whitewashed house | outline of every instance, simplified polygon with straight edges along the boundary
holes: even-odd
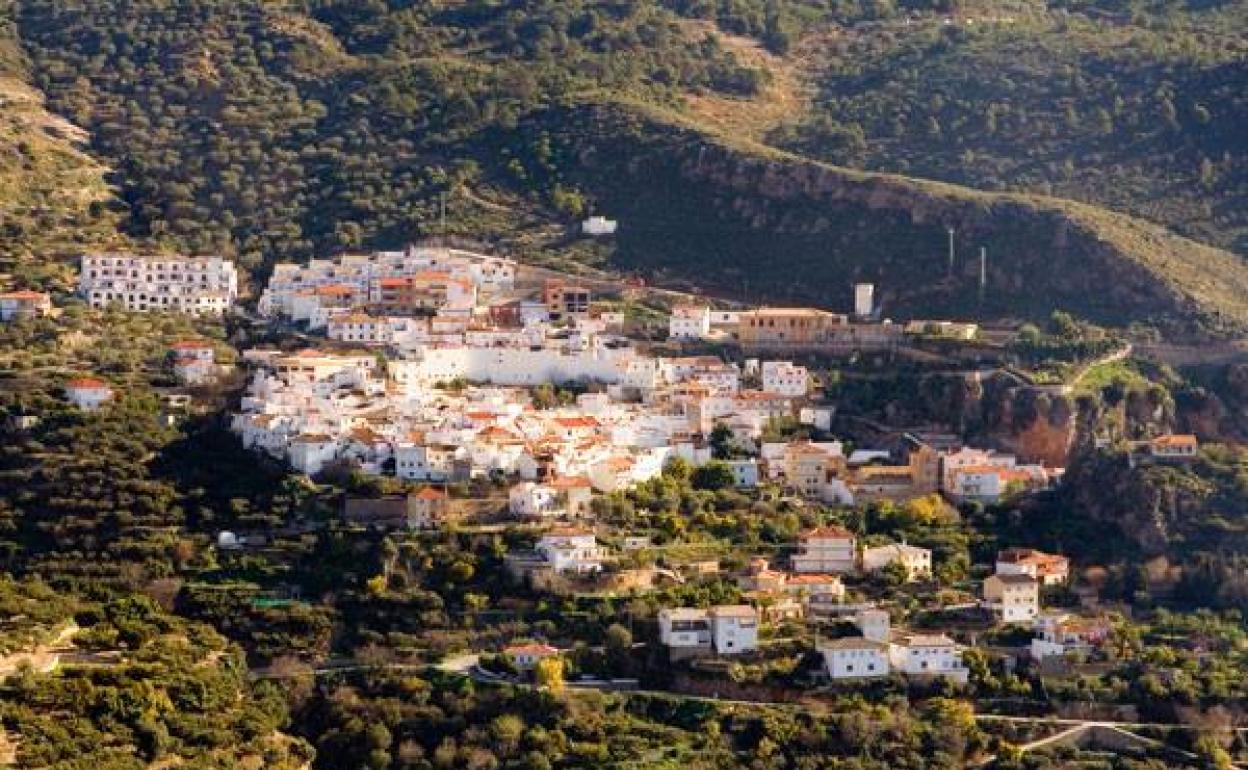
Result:
[[[509,492],[509,512],[514,516],[525,518],[537,518],[560,515],[564,512],[559,504],[559,493],[550,486],[529,481],[522,481],[512,486]]]
[[[829,525],[806,531],[799,537],[798,550],[791,558],[793,570],[799,573],[844,573],[853,571],[857,564],[855,540],[854,534],[839,526]]]
[[[504,655],[508,657],[520,671],[531,671],[543,660],[556,657],[560,654],[560,650],[547,644],[535,643],[534,644],[514,645],[505,648]]]
[[[113,398],[113,391],[107,383],[94,378],[77,378],[68,382],[65,387],[65,394],[68,401],[75,406],[85,411],[94,411],[99,409],[107,402]]]
[[[919,677],[941,676],[963,684],[969,679],[969,672],[962,661],[961,654],[955,642],[945,635],[904,635],[890,645],[889,655],[891,664],[894,669],[908,676]]]
[[[785,361],[764,361],[762,365],[762,387],[763,391],[796,398],[804,397],[808,394],[810,377],[807,368]]]
[[[901,565],[906,569],[907,580],[916,580],[931,574],[932,560],[930,550],[902,543],[894,543],[881,546],[864,548],[862,554],[862,567],[865,572],[875,572],[896,563]]]
[[[595,535],[591,531],[576,529],[553,530],[542,537],[537,543],[536,550],[554,571],[560,573],[590,574],[601,571],[607,550],[597,544]]]
[[[889,613],[885,610],[873,608],[859,610],[854,617],[854,623],[865,638],[879,642],[887,642],[891,635],[891,621]]]
[[[759,482],[759,465],[756,459],[737,459],[724,461],[733,473],[735,488],[750,489],[757,487]]]
[[[984,582],[983,591],[986,606],[1001,617],[1004,623],[1014,623],[1031,622],[1040,613],[1039,590],[1040,583],[1036,578],[1023,574],[997,574],[987,578]]]
[[[0,294],[0,322],[7,322],[44,316],[51,312],[52,306],[49,295],[45,293],[32,291],[17,291]]]
[[[886,677],[890,672],[889,645],[883,642],[861,637],[846,637],[820,644],[819,650],[823,657],[826,672],[833,681],[837,681]]]
[[[674,307],[669,320],[669,338],[674,340],[685,341],[699,340],[707,337],[710,332],[711,312],[709,306],[704,305],[682,304]]]
[[[722,655],[740,654],[756,650],[758,646],[759,613],[756,609],[747,605],[723,605],[710,608],[709,613],[711,623],[712,641],[715,651]]]
[[[618,225],[618,221],[594,214],[582,222],[582,232],[593,237],[611,235],[616,232]]]
[[[676,659],[710,651],[712,643],[711,621],[707,610],[694,608],[665,608],[660,611],[658,617],[661,643],[667,647],[672,658]]]

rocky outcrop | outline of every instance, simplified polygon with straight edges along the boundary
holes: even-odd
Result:
[[[663,115],[630,111],[615,103],[569,106],[526,130],[557,135],[563,173],[621,222],[617,257],[622,266],[662,272],[703,288],[718,288],[770,303],[797,301],[845,307],[853,281],[874,280],[888,303],[884,309],[902,315],[1046,316],[1058,306],[1110,324],[1144,320],[1177,326],[1195,324],[1222,330],[1248,327],[1248,269],[1234,256],[1186,241],[1162,229],[1098,209],[1051,199],[983,193],[946,184],[837,168],[754,145],[735,144]],[[986,286],[979,291],[979,247],[987,250]],[[952,272],[948,265],[948,228],[954,228],[956,254]]]

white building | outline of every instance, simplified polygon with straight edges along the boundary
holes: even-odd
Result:
[[[854,308],[855,316],[861,319],[871,318],[874,313],[874,285],[870,283],[856,283],[854,289]]]
[[[1041,488],[1049,484],[1049,473],[1040,465],[1016,465],[1011,467],[988,466],[974,466],[958,468],[952,472],[951,481],[946,490],[956,500],[977,500],[985,502],[995,502],[1012,491],[1022,491]]]
[[[514,516],[525,518],[536,518],[561,515],[565,512],[559,504],[559,493],[553,487],[531,481],[524,481],[513,485],[509,491],[509,512]]]
[[[1155,438],[1147,443],[1149,453],[1155,458],[1165,460],[1189,461],[1195,458],[1199,451],[1199,441],[1195,435],[1187,434],[1167,434]]]
[[[1035,620],[1034,628],[1036,635],[1030,645],[1030,655],[1035,659],[1072,654],[1085,654],[1108,639],[1112,629],[1109,623],[1101,619],[1092,619],[1082,618],[1065,613],[1041,613]]]
[[[721,605],[709,609],[683,608],[670,608],[661,610],[659,614],[660,640],[670,650],[674,657],[712,650],[721,655],[735,655],[753,651],[758,648],[758,634],[759,618],[757,610],[747,605]]]
[[[887,642],[891,635],[891,620],[889,614],[886,610],[873,608],[860,610],[854,615],[854,623],[866,639],[882,642]]]
[[[339,447],[338,442],[332,437],[325,434],[308,433],[300,435],[291,440],[289,446],[289,461],[292,467],[299,471],[308,475],[314,475],[320,472],[329,463],[336,459]]]
[[[930,550],[902,543],[895,543],[882,546],[864,548],[862,554],[862,566],[864,571],[869,572],[877,571],[898,562],[905,568],[908,580],[915,580],[930,575],[932,566]]]
[[[144,256],[115,254],[88,254],[82,256],[78,292],[94,307],[104,307],[114,303],[134,311],[166,311],[205,315],[221,315],[232,305],[238,296],[238,279],[234,263],[219,257]]]
[[[200,340],[181,340],[170,345],[170,353],[173,358],[173,368],[175,376],[182,382],[193,385],[201,384],[213,379],[218,372],[218,368],[215,362],[215,351],[211,343]]]
[[[612,220],[602,216],[595,215],[588,218],[582,222],[582,232],[587,235],[596,236],[612,235],[616,232],[618,225],[617,220]]]
[[[1003,622],[1010,623],[1031,622],[1039,613],[1040,606],[1039,595],[1039,580],[1024,574],[998,574],[989,577],[984,581],[983,591],[986,606],[1000,616]]]
[[[892,667],[905,675],[919,677],[941,676],[964,684],[969,679],[969,672],[962,661],[961,654],[953,640],[943,635],[907,635],[900,638],[890,645],[889,656]]]
[[[759,465],[757,460],[751,459],[738,459],[723,461],[733,472],[735,488],[750,489],[757,487],[759,480]]]
[[[605,549],[599,546],[593,533],[587,530],[572,529],[552,530],[538,541],[536,549],[555,572],[567,572],[579,574],[588,574],[601,571],[603,559],[607,556]]]
[[[33,318],[46,315],[51,312],[52,306],[49,295],[45,293],[32,291],[17,291],[0,294],[0,322],[7,322],[16,320]]]
[[[460,454],[460,447],[446,444],[426,444],[400,443],[395,448],[396,474],[400,479],[441,482],[449,481],[455,473],[455,463]]]
[[[543,660],[559,656],[560,652],[557,648],[546,644],[534,643],[536,644],[514,645],[507,647],[504,651],[504,655],[511,659],[518,670],[525,671],[530,671],[536,668],[537,664]]]
[[[712,643],[716,652],[721,655],[740,654],[753,651],[758,648],[758,638],[759,616],[757,610],[747,605],[722,605],[711,608],[708,613],[711,623]]]
[[[1008,548],[999,552],[996,561],[996,573],[1002,575],[1024,575],[1037,579],[1043,585],[1057,585],[1067,581],[1069,574],[1069,560],[1065,557],[1028,548]]]
[[[824,526],[803,533],[799,538],[798,551],[791,557],[793,570],[799,573],[829,573],[833,574],[851,572],[856,566],[855,537],[850,531],[838,526]]]
[[[711,621],[707,610],[694,608],[667,608],[660,611],[658,617],[661,643],[668,648],[674,658],[711,650],[712,642]]]
[[[68,382],[65,387],[66,398],[75,406],[85,411],[94,411],[113,398],[113,392],[106,382],[92,378],[78,378]]]
[[[711,324],[711,311],[709,306],[703,305],[682,304],[674,307],[669,320],[669,338],[675,340],[698,340],[706,338],[710,334]]]
[[[823,656],[825,668],[832,681],[885,677],[890,673],[889,645],[883,642],[861,637],[846,637],[821,644],[819,650]]]
[[[809,371],[804,367],[795,365],[787,361],[767,361],[762,363],[762,387],[763,391],[796,398],[807,395],[809,387]]]
[[[985,450],[969,447],[964,447],[954,451],[943,454],[940,459],[941,489],[947,492],[953,492],[955,484],[955,474],[959,471],[965,469],[993,467],[1000,468],[1012,468],[1018,463],[1013,455],[1002,455],[990,450]]]

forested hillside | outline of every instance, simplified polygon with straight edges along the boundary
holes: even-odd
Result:
[[[88,246],[101,246],[118,242],[116,202],[104,178],[107,169],[86,151],[87,137],[82,129],[47,109],[43,95],[30,85],[28,63],[19,44],[13,16],[14,9],[9,0],[0,0],[0,272],[12,274],[20,286],[67,278],[55,262],[47,259],[47,252],[60,253]]]
[[[771,133],[777,144],[840,164],[940,179],[989,190],[1022,190],[1097,203],[1168,225],[1202,241],[1248,253],[1248,134],[1242,128],[1248,121],[1248,40],[1248,3],[1075,2],[966,4],[949,19],[895,19],[810,37],[811,78],[817,91],[809,114]]]
[[[863,175],[770,150],[746,137],[715,134],[757,107],[775,119],[778,81],[811,76],[830,39],[857,39],[903,22],[902,11],[950,45],[932,5],[796,2],[474,2],[443,7],[320,0],[306,3],[214,2],[181,3],[20,0],[16,19],[33,78],[58,112],[90,129],[93,150],[115,167],[128,236],[154,246],[226,253],[261,277],[273,262],[356,247],[387,246],[441,232],[497,242],[524,255],[578,254],[564,234],[589,207],[621,218],[624,226],[610,256],[619,268],[663,271],[671,280],[745,293],[750,299],[843,305],[852,279],[878,280],[892,312],[1047,316],[1056,304],[1114,324],[1138,320],[1227,331],[1248,327],[1248,269],[1236,258],[1137,220],[1053,199],[983,193],[896,176]],[[828,84],[806,114],[795,110],[792,127],[773,130],[770,140],[846,164],[866,162],[830,151],[822,139],[831,98]],[[946,227],[956,227],[960,256],[952,271],[946,266]],[[988,286],[980,297],[977,250],[989,248]],[[856,62],[886,61],[886,53],[858,52]],[[895,90],[916,111],[909,86]],[[1226,125],[1219,107],[1209,132]]]

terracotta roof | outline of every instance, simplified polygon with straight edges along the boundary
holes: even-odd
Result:
[[[782,400],[789,398],[779,394],[767,391],[755,390],[744,390],[737,394],[737,400],[746,401]]]
[[[105,382],[94,378],[85,377],[71,380],[65,384],[67,388],[83,390],[81,389],[108,389],[109,385]]]
[[[303,434],[293,439],[293,443],[324,443],[332,441],[334,440],[331,436],[324,434],[319,434],[310,433],[306,434]]]
[[[24,290],[0,294],[0,299],[23,300],[45,300],[49,299],[49,294]]]
[[[448,495],[443,491],[435,489],[431,487],[425,487],[415,494],[416,499],[427,501],[434,501],[447,499]]]
[[[174,350],[188,350],[211,349],[213,346],[208,342],[200,340],[180,340],[171,344],[170,348]]]
[[[333,284],[324,286],[316,287],[315,294],[323,296],[349,296],[355,293],[355,289],[342,284]]]
[[[549,486],[556,489],[587,488],[591,488],[591,483],[587,478],[578,476],[579,477],[560,477],[550,482]]]
[[[581,416],[577,417],[558,417],[554,418],[554,422],[565,428],[594,428],[600,425],[599,421],[592,417],[586,416]]]
[[[1198,440],[1195,435],[1187,434],[1170,434],[1168,435],[1159,436],[1151,440],[1152,445],[1161,447],[1198,446]]]

